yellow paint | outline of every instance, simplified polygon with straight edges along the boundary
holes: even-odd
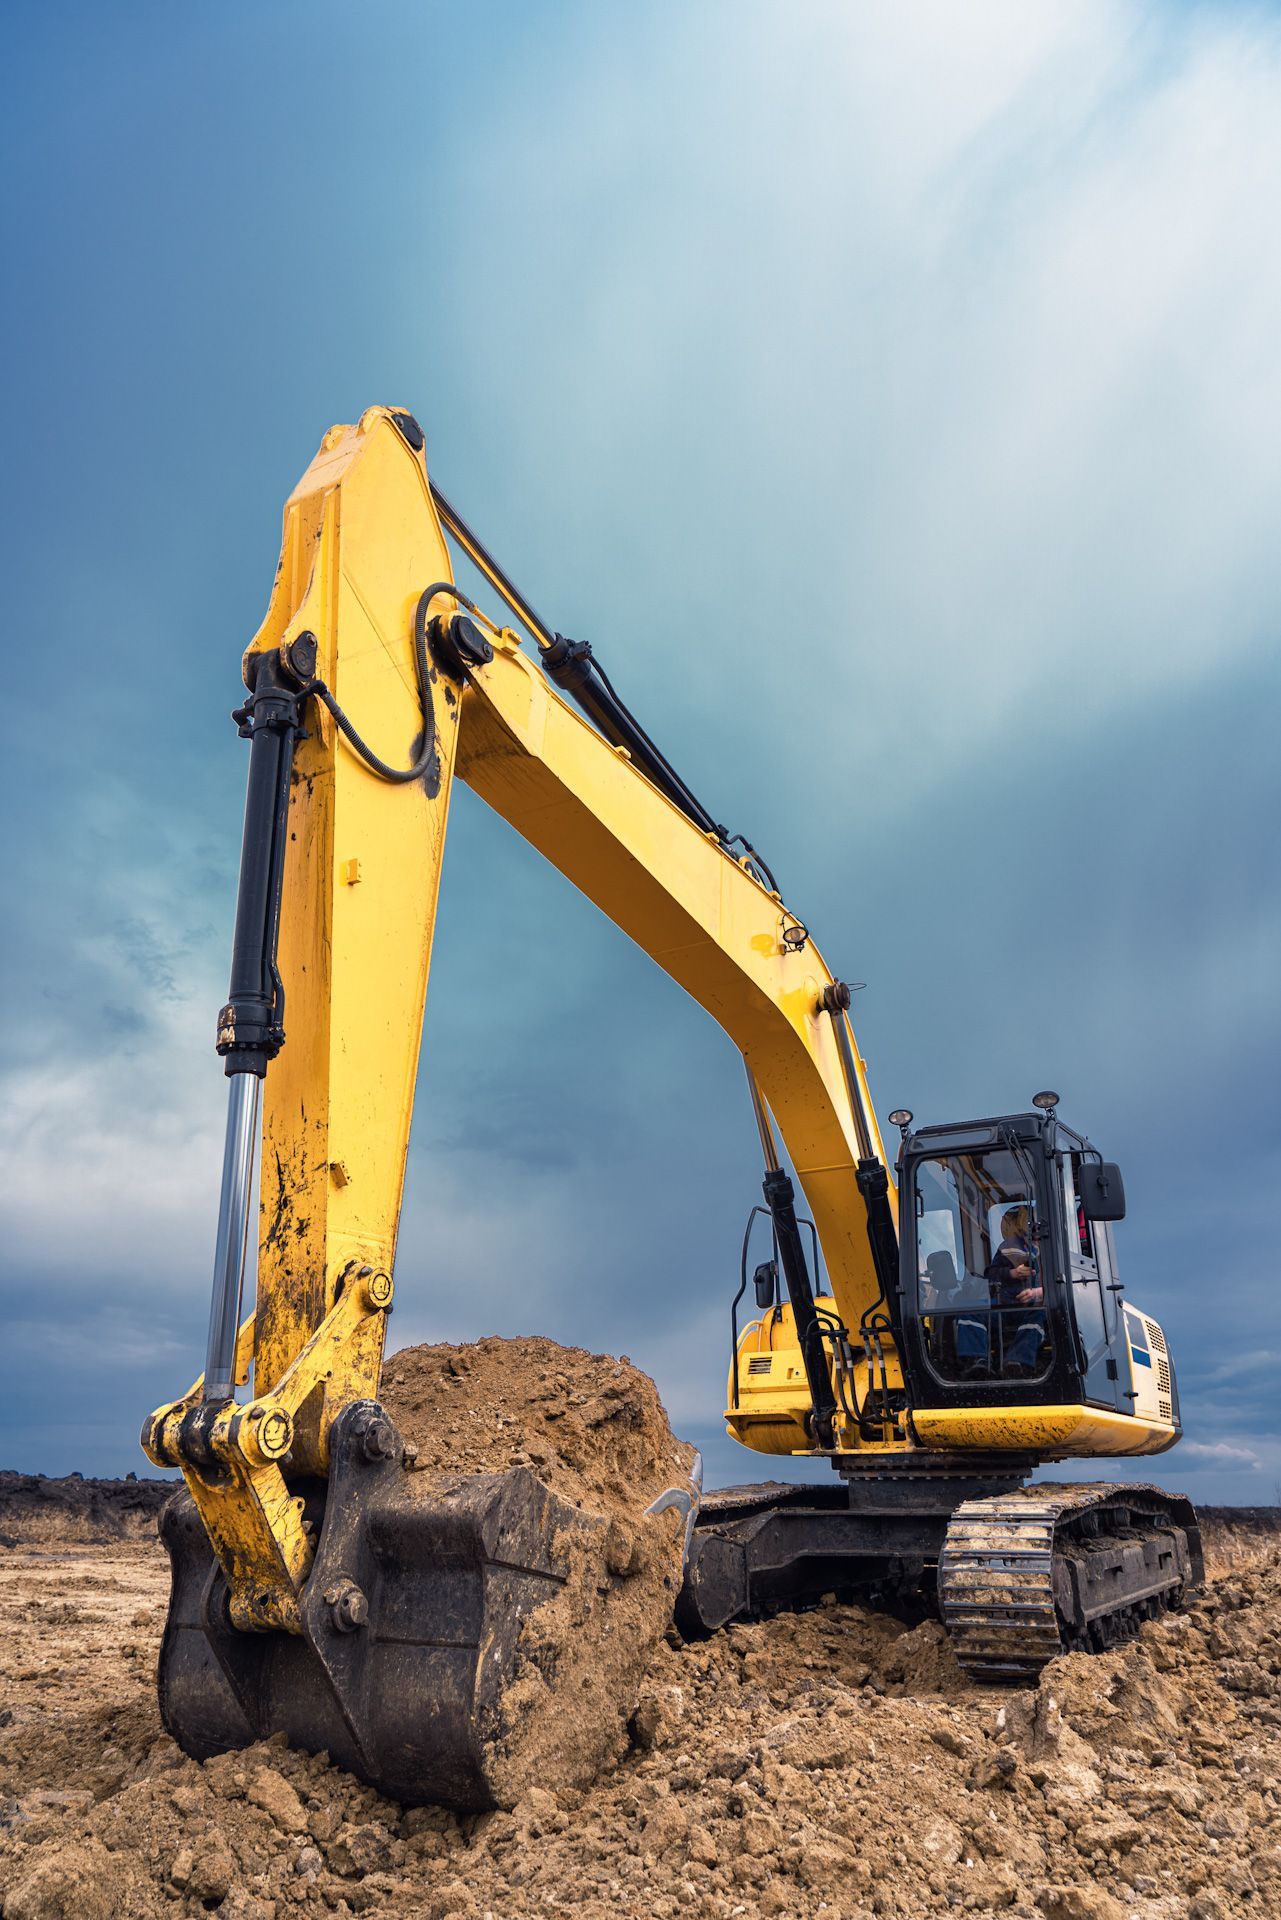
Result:
[[[833,978],[812,941],[793,953],[782,944],[779,900],[698,829],[557,694],[528,655],[514,650],[475,670],[464,700],[456,773],[596,904],[715,1018],[742,1051],[775,1116],[818,1230],[833,1294],[844,1321],[853,1327],[878,1294],[856,1182],[857,1140],[830,1018],[819,1010],[820,994]],[[866,1112],[874,1112],[860,1063]],[[873,1117],[875,1148],[885,1158]]]
[[[297,1468],[299,1413],[314,1408],[323,1445],[311,1470],[327,1469],[329,1429],[340,1410],[369,1395],[368,1382],[376,1376],[393,1288],[389,1274],[365,1268],[344,1273],[335,1305],[271,1390],[243,1405],[228,1402],[214,1422],[208,1439],[222,1470],[214,1474],[185,1459],[180,1443],[182,1417],[199,1401],[202,1376],[181,1400],[156,1410],[143,1429],[142,1445],[149,1458],[161,1466],[179,1466],[229,1582],[232,1620],[244,1629],[299,1631],[298,1595],[310,1568],[314,1547],[302,1524],[302,1502],[291,1494],[283,1468]],[[238,1332],[236,1383],[246,1379],[255,1324],[251,1315]]]
[[[878,1293],[856,1181],[857,1134],[830,1018],[819,1007],[832,976],[813,942],[778,898],[672,804],[557,693],[510,629],[492,627],[494,657],[461,685],[432,669],[438,765],[426,781],[397,786],[378,779],[339,736],[326,710],[313,701],[294,765],[278,961],[285,988],[286,1045],[267,1073],[264,1092],[257,1311],[241,1328],[236,1379],[247,1382],[252,1347],[254,1401],[223,1410],[209,1440],[226,1473],[207,1478],[180,1454],[179,1428],[200,1387],[150,1417],[143,1441],[153,1461],[180,1465],[231,1585],[237,1624],[297,1630],[297,1600],[313,1551],[287,1477],[326,1473],[330,1425],[346,1405],[377,1396],[449,802],[455,772],[712,1014],[742,1053],[777,1122],[821,1241],[833,1309],[853,1336]],[[280,563],[266,618],[250,649],[273,649],[310,630],[319,645],[319,671],[373,750],[394,763],[409,764],[421,725],[412,642],[413,613],[425,586],[453,577],[422,454],[413,453],[386,409],[372,408],[353,426],[334,426],[286,506]],[[789,1307],[746,1331],[735,1361],[740,1401],[725,1416],[736,1437],[761,1452],[809,1452],[808,1393]],[[1141,1423],[1076,1407],[916,1416],[923,1445],[1117,1453],[1149,1450],[1161,1437]],[[902,1452],[913,1443],[899,1426],[866,1438],[841,1414],[839,1452]],[[861,1055],[849,1037],[875,1151],[885,1161]],[[888,1385],[902,1386],[896,1354],[886,1343]],[[769,1376],[749,1362],[769,1352]]]
[[[810,1408],[810,1397],[790,1304],[783,1304],[750,1324],[741,1334],[729,1385],[724,1423],[732,1437],[759,1452],[788,1455],[811,1444],[804,1420]],[[735,1377],[738,1389],[735,1405]]]
[[[232,1623],[246,1631],[278,1630],[300,1632],[298,1597],[310,1568],[314,1547],[302,1524],[301,1501],[291,1494],[281,1468],[269,1462],[255,1466],[234,1455],[226,1461],[229,1479],[214,1483],[186,1464],[183,1475],[229,1583]]]
[[[285,1408],[293,1425],[291,1472],[325,1472],[329,1423],[346,1403],[377,1394],[385,1315],[369,1306],[350,1324],[340,1278],[356,1270],[392,1273],[454,757],[460,775],[711,1012],[743,1052],[777,1120],[819,1231],[839,1312],[852,1325],[877,1293],[854,1178],[857,1143],[834,1035],[818,1001],[832,975],[773,895],[672,805],[552,689],[509,629],[494,629],[495,655],[463,694],[439,671],[433,689],[439,762],[435,782],[392,786],[366,769],[316,702],[295,759],[278,960],[285,988],[286,1045],[267,1073],[264,1091],[257,1313],[252,1323],[255,1409]],[[376,752],[408,765],[420,723],[412,650],[413,611],[425,586],[452,576],[422,457],[410,449],[386,409],[373,408],[354,426],[333,427],[286,506],[281,556],[267,616],[250,649],[277,648],[309,630],[319,643],[318,671]],[[245,1421],[231,1415],[213,1443],[232,1471],[222,1485],[207,1485],[187,1462],[183,1470],[241,1604],[284,1623],[306,1559],[277,1464],[255,1457]],[[147,1432],[154,1458],[178,1458],[176,1427],[189,1398],[154,1415]]]
[[[340,739],[328,714],[314,701],[296,757],[278,960],[285,985],[286,1045],[267,1073],[264,1090],[255,1390],[262,1397],[277,1383],[333,1305],[338,1277],[351,1264],[392,1272],[459,712],[441,680],[433,690],[440,767],[438,792],[381,781]],[[372,409],[353,427],[333,428],[286,506],[280,565],[267,616],[252,648],[270,649],[309,629],[319,641],[319,671],[371,747],[393,763],[409,765],[420,722],[412,649],[412,615],[423,588],[452,574],[422,464],[383,409]],[[319,1399],[300,1413],[296,1465],[321,1467],[325,1455],[324,1412]],[[382,1317],[370,1329],[361,1394],[377,1393]]]
[[[728,1383],[725,1425],[732,1437],[756,1451],[771,1454],[811,1453],[815,1451],[806,1423],[811,1405],[808,1383],[791,1305],[785,1301],[743,1328]],[[838,1409],[835,1421],[836,1455],[906,1451],[911,1446],[904,1433],[878,1428],[874,1439],[865,1437],[847,1411],[862,1405],[870,1383],[862,1349],[854,1348],[854,1380],[839,1380],[828,1348],[830,1376]],[[886,1350],[885,1385],[892,1390],[904,1384],[898,1358],[891,1345]],[[821,1317],[835,1313],[833,1296],[818,1294],[814,1302]]]
[[[915,1409],[912,1424],[922,1445],[930,1450],[1004,1449],[1034,1452],[1050,1457],[1141,1455],[1165,1450],[1176,1433],[1171,1423],[1140,1420],[1117,1412],[1078,1404],[992,1408],[979,1410]]]

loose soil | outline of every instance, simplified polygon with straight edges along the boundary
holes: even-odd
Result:
[[[1037,1689],[995,1693],[964,1680],[932,1620],[912,1628],[855,1607],[834,1606],[728,1631],[699,1646],[673,1646],[660,1634],[638,1683],[625,1748],[589,1787],[527,1784],[510,1810],[472,1817],[395,1806],[320,1759],[270,1743],[196,1765],[160,1731],[153,1670],[167,1601],[167,1562],[155,1538],[66,1538],[27,1500],[19,1544],[0,1551],[0,1899],[5,1920],[188,1920],[214,1911],[224,1919],[539,1920],[542,1915],[710,1920],[823,1914],[837,1920],[959,1912],[1034,1920],[1219,1920],[1281,1913],[1281,1536],[1273,1510],[1208,1516],[1210,1583],[1183,1613],[1145,1628],[1137,1643],[1103,1656],[1069,1655],[1051,1664]],[[643,1428],[654,1409],[624,1364],[542,1348],[550,1397],[505,1429],[512,1402],[494,1393],[506,1343],[484,1343],[460,1387],[445,1384],[453,1352],[426,1348],[431,1363],[389,1362],[386,1399],[403,1431],[436,1448],[432,1472],[491,1469],[522,1452],[549,1486],[590,1515],[634,1525],[640,1494],[678,1481],[688,1453],[677,1448],[639,1484]],[[618,1384],[641,1417],[594,1420]]]

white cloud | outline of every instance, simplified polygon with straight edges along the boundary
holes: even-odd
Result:
[[[6,1254],[16,1271],[35,1265],[90,1274],[110,1270],[172,1281],[188,1269],[193,1237],[205,1229],[211,1260],[223,1118],[217,1072],[211,1067],[207,1082],[168,1069],[163,1035],[151,1039],[152,1057],[49,1061],[43,1067],[5,1076],[0,1085],[0,1153],[6,1168]]]
[[[1230,1469],[1244,1466],[1254,1470],[1262,1469],[1263,1459],[1254,1449],[1226,1441],[1199,1441],[1186,1439],[1180,1442],[1180,1454],[1182,1458],[1194,1460],[1212,1468]]]
[[[1252,1378],[1260,1374],[1276,1373],[1281,1379],[1281,1351],[1265,1348],[1237,1355],[1222,1363],[1211,1368],[1206,1377],[1208,1383],[1222,1383],[1243,1378]],[[1267,1200],[1264,1204],[1264,1211],[1270,1215],[1272,1211],[1271,1203]]]

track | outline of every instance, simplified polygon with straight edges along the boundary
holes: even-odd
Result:
[[[1174,1606],[1202,1581],[1201,1532],[1190,1501],[1152,1486],[1109,1483],[1014,1485],[972,1468],[969,1474],[874,1477],[838,1487],[768,1483],[709,1494],[698,1515],[676,1611],[677,1625],[689,1637],[708,1633],[729,1622],[812,1606],[825,1590],[896,1609],[937,1586],[937,1606],[960,1666],[977,1679],[994,1683],[1029,1681],[1062,1650],[1101,1650],[1133,1636],[1143,1623]]]
[[[1202,1579],[1200,1536],[1194,1509],[1186,1499],[1151,1486],[1116,1484],[1057,1485],[1045,1483],[1004,1495],[965,1501],[954,1511],[938,1563],[939,1608],[958,1661],[972,1676],[989,1682],[1033,1680],[1047,1662],[1064,1650],[1100,1651],[1133,1635],[1142,1623],[1173,1606]]]
[[[686,1635],[704,1635],[734,1620],[754,1619],[814,1605],[826,1591],[870,1604],[917,1604],[930,1588],[951,1515],[962,1502],[1014,1490],[1023,1474],[1003,1460],[999,1479],[986,1460],[963,1460],[911,1473],[867,1472],[826,1483],[765,1483],[714,1491],[703,1497],[691,1539],[684,1582],[676,1606],[676,1624]]]

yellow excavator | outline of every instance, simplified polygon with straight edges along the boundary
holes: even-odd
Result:
[[[377,1399],[448,810],[456,778],[482,797],[707,1009],[742,1053],[763,1157],[763,1198],[750,1213],[731,1318],[727,1427],[749,1450],[828,1464],[831,1478],[682,1493],[689,1520],[675,1624],[688,1636],[837,1593],[893,1602],[931,1592],[961,1664],[980,1679],[1026,1681],[1063,1648],[1103,1649],[1178,1600],[1203,1577],[1197,1517],[1188,1500],[1142,1483],[1027,1483],[1046,1461],[1162,1453],[1181,1433],[1174,1368],[1158,1323],[1123,1296],[1112,1230],[1125,1211],[1121,1172],[1061,1119],[1049,1090],[1019,1113],[920,1127],[900,1109],[893,1155],[885,1148],[849,1016],[850,999],[759,853],[704,808],[626,706],[592,650],[547,626],[428,476],[422,428],[406,410],[378,408],[329,431],[285,509],[282,553],[266,618],[242,660],[246,697],[234,716],[250,754],[230,990],[216,1027],[229,1098],[206,1368],[187,1393],[148,1416],[143,1450],[186,1481],[162,1523],[174,1580],[158,1680],[166,1727],[199,1757],[276,1732],[335,1757],[398,1799],[490,1804],[485,1742],[514,1669],[522,1623],[555,1590],[563,1507],[527,1473],[480,1475],[439,1501],[411,1491],[402,1439]],[[524,635],[484,611],[454,584],[447,536],[476,567]],[[257,1307],[241,1319],[255,1150],[259,1151]]]

